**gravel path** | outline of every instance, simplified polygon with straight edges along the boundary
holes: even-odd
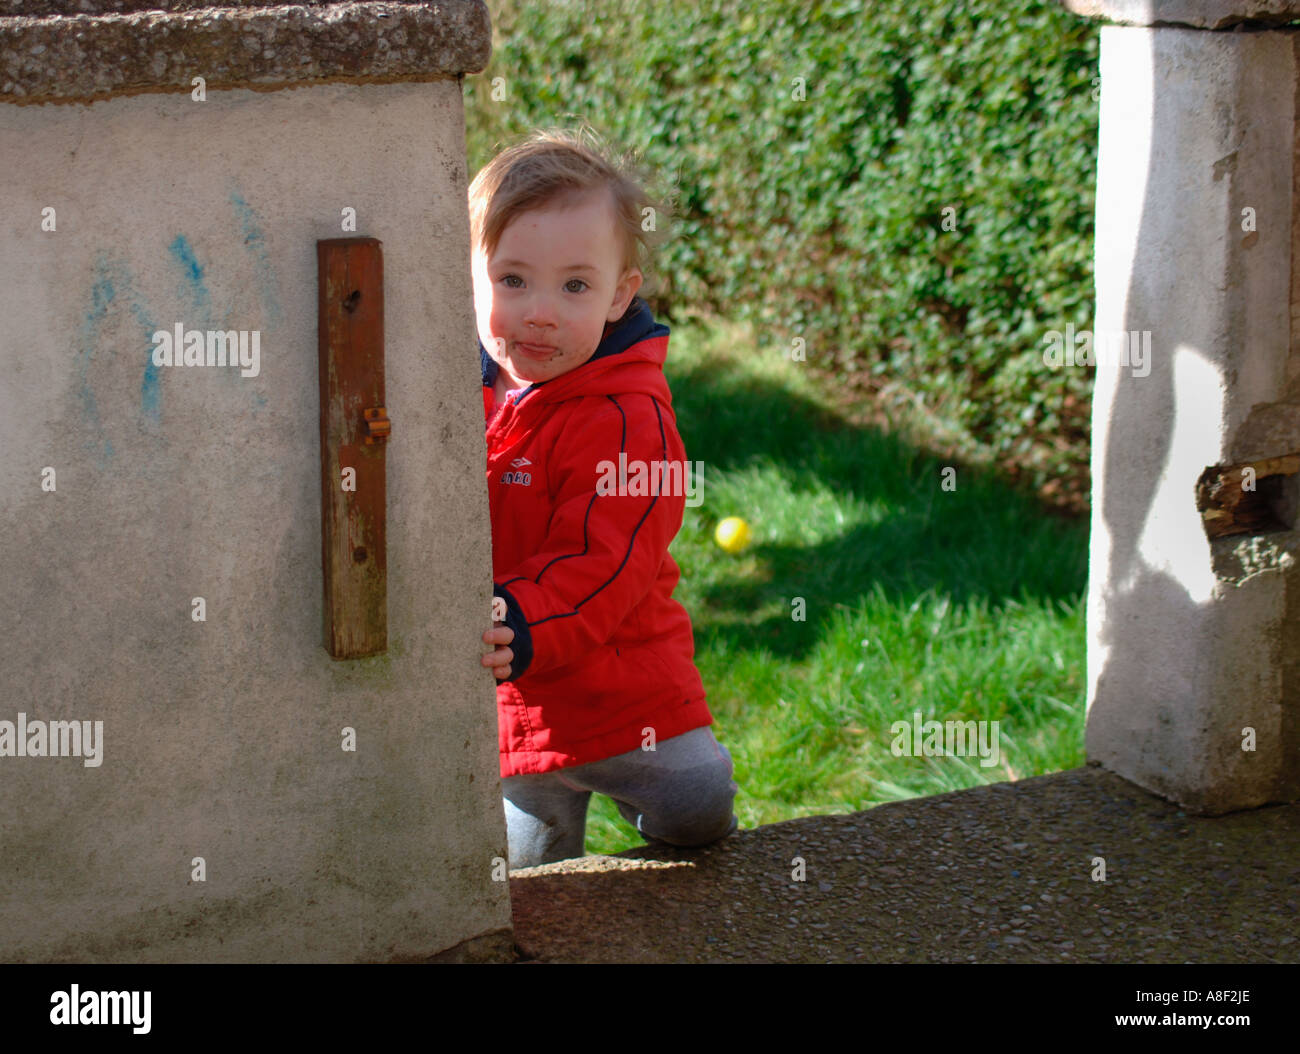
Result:
[[[515,942],[525,960],[552,962],[1300,962],[1300,802],[1212,818],[1196,817],[1100,768],[1089,768],[880,806],[857,814],[805,818],[739,832],[716,846],[693,851],[645,847],[612,857],[588,857],[511,873]],[[798,857],[804,861],[804,881],[793,879]]]

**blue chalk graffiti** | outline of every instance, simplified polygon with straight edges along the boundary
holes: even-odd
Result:
[[[94,392],[90,384],[89,369],[99,343],[99,333],[109,308],[116,296],[110,265],[101,253],[96,260],[94,281],[91,288],[91,307],[86,315],[83,330],[84,337],[78,358],[78,391],[84,413],[96,434],[94,444],[101,469],[113,455],[113,448],[103,429]]]
[[[266,317],[274,324],[279,324],[283,318],[276,290],[276,279],[259,216],[243,197],[238,189],[232,189],[230,199],[240,223],[245,245],[253,258],[258,290],[261,296]]]
[[[161,389],[158,369],[153,365],[151,334],[158,329],[135,287],[133,276],[125,264],[102,252],[97,255],[90,293],[91,306],[85,317],[82,346],[78,359],[78,393],[85,416],[98,436],[96,442],[102,468],[114,454],[114,447],[104,430],[90,376],[90,366],[103,344],[102,330],[111,308],[127,304],[141,332],[139,344],[131,349],[131,354],[141,354],[144,358],[141,385],[141,410],[149,423],[158,424],[161,415],[160,400]]]
[[[181,267],[186,281],[186,288],[183,295],[188,294],[201,312],[202,320],[206,326],[211,324],[211,305],[210,296],[204,281],[204,269],[199,263],[192,247],[184,235],[177,235],[169,247],[169,252]]]
[[[151,334],[159,328],[149,318],[138,302],[133,301],[132,309],[145,334],[144,347],[146,348],[143,374],[141,382],[141,412],[155,423],[160,422],[160,398],[161,390],[159,368],[153,363]]]

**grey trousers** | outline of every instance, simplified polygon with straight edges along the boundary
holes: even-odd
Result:
[[[501,781],[508,829],[509,868],[527,867],[583,855],[587,808],[593,791],[612,797],[621,815],[646,839],[681,846],[701,846],[728,836],[738,826],[732,807],[736,791],[731,756],[706,726],[657,743],[654,750],[638,749],[600,761],[548,773],[510,777]]]

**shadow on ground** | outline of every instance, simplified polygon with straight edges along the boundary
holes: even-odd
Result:
[[[942,470],[947,464],[877,428],[858,426],[780,385],[754,380],[715,362],[690,370],[668,370],[677,420],[690,459],[703,461],[707,471],[767,466],[779,467],[797,492],[819,488],[852,498],[880,513],[829,541],[806,545],[756,545],[746,554],[758,564],[758,574],[731,579],[704,590],[696,617],[698,642],[707,642],[712,636],[739,650],[760,645],[785,658],[806,655],[824,630],[819,619],[793,623],[787,615],[764,620],[709,619],[709,613],[752,613],[778,597],[805,596],[810,613],[853,605],[870,588],[879,588],[892,600],[909,602],[929,590],[960,603],[979,597],[996,606],[1009,600],[1077,598],[1086,583],[1088,522],[1061,518],[1024,493],[1011,488],[986,471],[954,462],[956,490],[943,490]]]

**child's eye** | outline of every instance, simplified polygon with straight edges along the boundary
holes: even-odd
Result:
[[[522,286],[522,280],[516,275],[512,274],[508,274],[501,277],[499,280],[511,288],[518,288]],[[512,280],[519,283],[519,287],[512,284]]]
[[[571,292],[580,292],[587,287],[587,283],[582,280],[574,278],[569,281],[566,285],[566,288],[569,288]],[[575,283],[582,288],[574,289],[571,288]]]

